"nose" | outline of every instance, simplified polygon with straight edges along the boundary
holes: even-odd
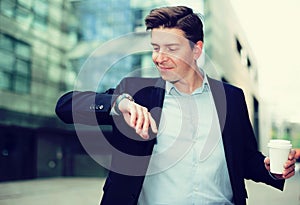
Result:
[[[167,54],[161,51],[154,53],[153,54],[153,58],[154,62],[158,63],[162,63],[168,60],[168,58]]]

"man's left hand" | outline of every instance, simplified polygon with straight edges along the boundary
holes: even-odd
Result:
[[[296,151],[293,149],[292,149],[289,154],[287,162],[285,163],[283,169],[284,167],[282,174],[271,174],[278,179],[286,179],[290,178],[295,175],[295,169],[296,157],[295,159]],[[264,161],[266,169],[269,171],[270,171],[270,161],[269,157],[266,157]]]

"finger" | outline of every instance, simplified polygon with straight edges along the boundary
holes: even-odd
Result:
[[[266,165],[270,165],[270,158],[269,157],[265,157],[264,162]]]
[[[156,123],[152,116],[150,112],[149,113],[149,117],[151,129],[152,129],[153,133],[157,133],[158,131]]]
[[[295,167],[296,159],[291,159],[293,160],[289,160],[284,164],[284,168],[287,169],[290,167]]]
[[[135,128],[136,124],[137,114],[136,105],[133,103],[131,103],[130,108],[130,126],[133,128]]]
[[[292,149],[290,150],[292,151],[290,151],[288,159],[290,160],[294,159],[296,154],[296,150]]]
[[[284,171],[289,172],[291,171],[289,170],[295,170],[295,164],[287,165],[287,163],[284,167]]]
[[[295,175],[295,169],[293,169],[289,171],[285,170],[283,172],[282,177],[285,179],[287,179]]]
[[[290,164],[287,162],[284,167],[285,169],[283,170],[283,174],[282,172],[284,178],[288,176],[293,176],[295,173],[295,164],[293,163]]]
[[[270,171],[270,161],[269,157],[267,157],[264,159],[265,167],[268,171]]]
[[[138,106],[136,110],[137,110],[137,116],[136,120],[137,118],[135,129],[137,133],[140,133],[142,129],[142,127],[144,120],[144,114],[142,110],[142,107],[140,106]]]
[[[149,138],[149,133],[148,133],[150,121],[149,118],[148,109],[146,108],[144,108],[142,109],[144,117],[144,122],[143,122],[141,134],[142,138],[147,139]]]

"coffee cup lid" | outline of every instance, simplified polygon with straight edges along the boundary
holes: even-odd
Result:
[[[274,140],[270,140],[269,144],[268,142],[268,147],[277,148],[291,148],[292,146],[291,142],[288,140],[276,139],[272,139]]]

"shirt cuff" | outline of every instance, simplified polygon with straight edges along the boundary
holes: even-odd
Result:
[[[110,115],[117,115],[118,116],[119,115],[116,111],[114,106],[111,108]]]

